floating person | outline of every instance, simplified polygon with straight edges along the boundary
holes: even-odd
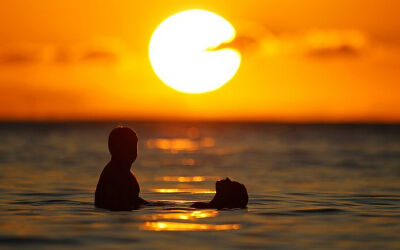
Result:
[[[137,157],[138,151],[138,138],[135,132],[130,128],[122,126],[119,126],[111,131],[108,141],[108,146],[111,157],[110,162],[106,165],[101,174],[96,188],[95,197],[95,207],[118,211],[125,211],[139,208],[140,205],[148,204],[146,201],[139,197],[140,188],[137,180],[135,176],[131,171],[131,166]]]
[[[209,202],[197,202],[191,205],[191,207],[196,208],[213,208],[217,209],[230,208],[246,208],[248,201],[248,194],[245,186],[238,182],[232,181],[228,178],[224,179],[216,182],[216,193],[213,199]]]

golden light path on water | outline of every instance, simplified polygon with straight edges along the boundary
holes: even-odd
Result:
[[[166,182],[182,182],[180,183],[187,182],[203,182],[207,180],[214,181],[215,181],[221,178],[220,177],[214,176],[165,176],[161,177],[157,177],[156,180],[160,180]]]
[[[147,148],[152,149],[156,148],[157,149],[175,151],[194,151],[203,148],[213,147],[215,144],[214,138],[210,137],[205,137],[199,140],[195,140],[184,138],[173,138],[171,139],[165,138],[147,139],[146,144]]]
[[[169,219],[188,220],[192,220],[206,218],[210,218],[215,217],[218,215],[218,211],[214,210],[203,210],[193,211],[177,210],[173,211],[175,212],[166,213],[162,213],[154,215],[144,216],[144,219],[150,220]]]
[[[177,222],[165,221],[157,221],[160,220],[182,220],[193,221],[199,219],[210,218],[218,216],[218,211],[214,210],[201,210],[193,211],[177,210],[173,212],[161,213],[153,215],[147,215],[143,216],[143,219],[148,220],[144,224],[140,226],[140,229],[148,231],[213,231],[236,230],[242,227],[238,224],[224,224],[216,225],[212,224],[194,223]]]
[[[159,193],[185,193],[204,194],[209,194],[215,193],[215,190],[209,189],[201,189],[189,188],[185,189],[181,188],[154,188],[156,189],[151,189],[151,191]]]
[[[163,180],[161,181],[170,182],[201,182],[205,181],[205,177],[201,176],[186,177],[182,176],[165,176],[161,178]]]
[[[193,221],[200,219],[216,217],[219,211],[213,210],[199,210],[195,211],[175,210],[164,213],[160,213],[152,215],[145,215],[141,217],[147,222],[139,226],[141,230],[152,231],[212,231],[235,230],[240,229],[240,224],[223,224],[219,225],[200,223],[193,223]],[[158,149],[172,153],[185,152],[191,152],[203,149],[210,148],[215,146],[215,140],[211,137],[199,137],[198,131],[191,129],[188,134],[189,139],[184,137],[170,138],[155,138],[146,140],[146,145],[148,149]],[[155,177],[155,180],[166,182],[172,182],[183,183],[213,181],[220,179],[218,176],[162,176],[160,177]],[[149,191],[160,193],[181,193],[204,194],[214,194],[215,190],[211,189],[197,188],[182,188],[172,187],[170,188],[154,188]],[[182,159],[181,164],[190,166],[194,165],[194,158]],[[183,220],[188,222],[178,222],[175,220]],[[186,201],[173,200],[177,203]],[[171,221],[159,221],[161,220],[173,220]],[[172,162],[169,164],[178,164],[173,162]]]
[[[144,230],[157,231],[217,231],[232,230],[236,230],[240,229],[240,225],[238,224],[224,224],[220,225],[206,224],[186,223],[172,222],[146,222],[145,224],[140,227],[140,229]]]

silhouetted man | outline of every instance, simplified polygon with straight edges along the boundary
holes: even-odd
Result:
[[[248,201],[248,194],[245,186],[238,182],[232,181],[228,178],[221,180],[216,182],[216,193],[213,199],[209,202],[197,202],[191,205],[191,207],[198,208],[214,208],[218,209],[229,208],[246,208]]]
[[[112,130],[109,136],[108,147],[111,154],[111,160],[105,167],[102,172],[97,185],[95,195],[95,205],[96,207],[119,211],[137,209],[140,205],[148,203],[146,201],[139,197],[140,187],[133,173],[130,171],[132,163],[137,159],[137,148],[138,138],[135,132],[127,127],[119,126]]]

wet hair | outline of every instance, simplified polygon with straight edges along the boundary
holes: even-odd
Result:
[[[216,193],[214,197],[210,203],[209,202],[210,207],[219,208],[217,209],[228,208],[246,208],[248,201],[248,195],[246,187],[242,184],[238,182],[229,180],[227,177],[226,179],[218,181],[216,184]]]
[[[122,126],[118,126],[112,130],[109,136],[108,143],[109,152],[110,152],[112,156],[119,157],[131,157],[132,153],[136,153],[137,151],[137,146],[138,138],[136,133],[131,129],[127,127]]]
[[[246,208],[248,203],[248,195],[246,187],[242,184],[236,181],[232,181],[228,178],[224,179],[216,182],[216,193],[213,199],[209,202],[196,202],[191,205],[191,207],[203,209],[206,208],[214,208],[218,209],[233,208]]]
[[[238,182],[234,181],[233,184],[233,191],[236,196],[235,204],[239,207],[241,207],[243,208],[247,206],[248,202],[248,195],[246,187],[242,184]]]
[[[247,206],[248,200],[248,195],[246,187],[242,184],[238,182],[234,181],[230,182],[230,183],[228,188],[220,190],[222,201],[223,199],[223,204],[225,207],[232,208],[244,208]]]

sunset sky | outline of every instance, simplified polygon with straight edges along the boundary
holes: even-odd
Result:
[[[117,1],[83,0],[56,1],[52,0],[0,0],[0,120],[154,120],[225,120],[307,122],[400,122],[400,1],[392,0],[338,0],[332,1],[310,0],[258,0],[235,1],[227,0],[187,1],[182,0],[164,1],[149,0],[145,1],[121,0]],[[228,46],[236,49],[241,53],[242,63],[237,73],[231,81],[216,91],[202,94],[184,94],[167,86],[154,74],[148,56],[148,47],[152,33],[163,20],[174,14],[186,9],[204,9],[219,14],[229,21],[237,31],[236,39]]]

